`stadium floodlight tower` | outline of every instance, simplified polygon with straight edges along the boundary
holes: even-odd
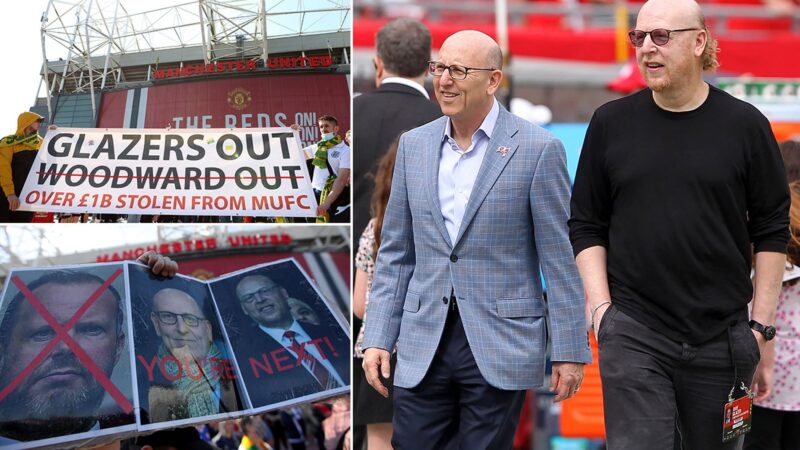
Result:
[[[192,1],[160,0],[50,0],[41,18],[41,38],[43,63],[37,97],[44,86],[48,111],[53,112],[51,100],[54,95],[87,93],[91,95],[93,119],[97,115],[95,92],[149,82],[158,66],[194,61],[210,64],[226,60],[243,59],[264,63],[268,60],[270,41],[277,38],[306,38],[323,35],[347,35],[348,43],[351,24],[350,0],[196,0]]]

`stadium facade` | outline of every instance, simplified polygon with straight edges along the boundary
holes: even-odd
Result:
[[[48,122],[62,127],[107,128],[224,128],[283,127],[295,123],[300,125],[303,145],[318,141],[317,117],[328,114],[338,117],[342,133],[350,127],[350,1],[319,2],[309,1],[288,1],[282,10],[264,0],[226,1],[198,0],[130,14],[122,0],[89,0],[62,2],[51,0],[42,18],[43,63],[38,98],[31,110],[46,117]]]

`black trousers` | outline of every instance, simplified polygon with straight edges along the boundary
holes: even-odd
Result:
[[[674,450],[679,439],[684,450],[741,449],[743,438],[722,443],[724,405],[734,384],[738,387],[742,382],[749,387],[760,356],[757,342],[746,321],[740,321],[718,336],[703,344],[693,345],[672,340],[638,322],[612,305],[603,317],[599,330],[599,361],[603,393],[608,450]],[[734,397],[740,397],[744,393],[737,387]]]
[[[26,180],[35,160],[37,154],[37,150],[24,150],[13,154],[11,163],[12,175],[16,195],[20,197]],[[8,201],[5,195],[0,191],[0,223],[31,223],[35,213],[28,211],[10,211]]]
[[[401,450],[442,450],[446,449],[493,450],[511,449],[526,391],[512,391],[498,389],[488,384],[479,371],[470,348],[457,310],[450,311],[438,349],[428,372],[419,385],[411,389],[394,387],[393,448]]]
[[[744,450],[789,450],[800,449],[800,411],[782,411],[753,406],[753,430],[745,436]]]
[[[0,223],[31,223],[35,212],[25,211],[10,211],[8,201],[4,194],[0,193]]]

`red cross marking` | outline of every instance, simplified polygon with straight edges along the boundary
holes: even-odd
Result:
[[[41,363],[61,340],[68,346],[94,377],[127,414],[133,410],[133,405],[105,374],[102,370],[97,367],[92,359],[74,339],[67,332],[76,324],[81,317],[122,272],[122,269],[117,269],[82,305],[62,328],[55,319],[18,276],[11,277],[14,284],[54,331],[56,335],[19,375],[0,392],[0,402],[19,385]]]

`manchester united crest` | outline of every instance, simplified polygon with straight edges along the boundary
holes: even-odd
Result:
[[[245,108],[251,104],[252,100],[251,93],[243,88],[235,88],[227,93],[227,101],[229,106],[237,110],[241,110]]]

